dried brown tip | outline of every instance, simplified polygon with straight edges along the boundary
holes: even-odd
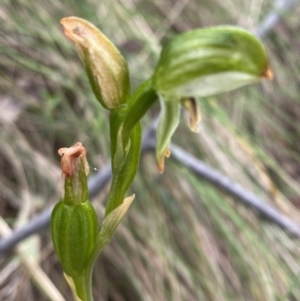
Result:
[[[163,173],[164,171],[164,167],[165,157],[169,158],[171,154],[171,151],[168,149],[166,149],[163,154],[158,157],[157,160],[157,165],[159,173]]]
[[[274,78],[274,74],[273,73],[269,67],[266,67],[268,68],[264,71],[263,76],[265,78],[271,80]]]
[[[82,143],[78,142],[69,148],[59,148],[58,153],[61,157],[62,155],[61,161],[61,165],[62,173],[67,177],[69,177],[73,175],[75,169],[76,163],[76,159],[80,157],[81,158],[83,159],[84,163],[85,173],[88,174],[89,172],[89,167],[86,158],[86,150],[82,145]]]
[[[183,107],[186,111],[188,115],[188,125],[191,131],[197,133],[199,132],[199,128],[198,125],[201,119],[201,115],[200,112],[196,99],[192,97],[188,97],[190,98],[185,98],[181,99],[181,103]]]
[[[87,21],[80,18],[74,17],[66,17],[62,19],[61,20],[60,22],[63,26],[64,34],[72,41],[86,47],[86,44],[84,36],[86,35],[89,28],[89,24]]]
[[[168,149],[166,149],[164,153],[164,156],[168,158],[171,156],[171,151]]]
[[[157,160],[157,164],[158,172],[162,174],[164,171],[164,157],[162,156],[158,162]]]

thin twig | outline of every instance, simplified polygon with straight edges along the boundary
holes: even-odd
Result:
[[[176,145],[172,145],[171,148],[172,158],[186,167],[198,176],[204,179],[211,184],[227,193],[250,208],[257,210],[260,215],[273,222],[296,237],[300,239],[300,226],[299,224],[283,214],[273,206],[268,203],[250,191],[247,190],[218,171],[212,168],[188,153]]]
[[[297,5],[300,2],[296,0],[278,0],[274,3],[274,7],[273,9],[263,20],[257,27],[256,33],[260,38],[264,38],[270,31],[274,29],[274,28],[278,23],[281,19],[283,15],[284,14],[289,11]]]

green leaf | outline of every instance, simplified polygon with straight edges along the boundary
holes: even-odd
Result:
[[[184,33],[175,37],[163,50],[153,76],[153,86],[156,91],[170,100],[192,97],[202,97],[220,93],[234,89],[244,85],[256,82],[264,77],[270,79],[272,78],[272,74],[269,68],[268,59],[265,49],[260,41],[252,34],[240,28],[227,26],[222,26],[196,30]]]
[[[107,109],[112,110],[117,108],[128,100],[130,95],[130,87],[128,69],[127,64],[124,58],[118,50],[102,32],[89,22],[83,19],[75,17],[62,18],[61,23],[64,28],[65,35],[75,43],[80,57],[84,65],[90,81],[94,94],[102,105]]]
[[[134,193],[132,196],[125,198],[122,204],[108,214],[104,219],[98,238],[98,243],[97,247],[99,248],[99,244],[103,247],[110,242],[111,239],[122,219],[124,217],[128,210],[135,197]]]

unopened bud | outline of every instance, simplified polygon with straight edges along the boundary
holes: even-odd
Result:
[[[64,32],[67,37],[75,43],[79,55],[85,67],[91,85],[94,93],[99,102],[108,110],[112,110],[117,108],[122,104],[126,102],[130,94],[130,89],[128,69],[127,64],[124,58],[118,50],[102,32],[89,22],[83,19],[75,17],[62,18],[61,23],[64,28]]]

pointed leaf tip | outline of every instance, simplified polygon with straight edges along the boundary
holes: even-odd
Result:
[[[175,131],[178,125],[180,116],[180,103],[175,101],[164,99],[163,96],[159,95],[160,99],[161,109],[156,135],[156,160],[159,172],[163,174],[164,168],[164,161],[165,157],[169,157],[170,155],[169,147],[171,140],[171,138]]]
[[[158,172],[162,174],[163,172],[164,174],[165,158],[165,157],[168,158],[171,156],[171,151],[168,149],[166,149],[166,150],[161,153],[163,154],[158,154],[157,157],[157,164]]]
[[[101,240],[107,243],[109,242],[121,221],[127,212],[135,197],[135,193],[133,195],[124,199],[123,203],[107,215],[104,220],[102,224],[102,227],[99,235],[100,235]]]

